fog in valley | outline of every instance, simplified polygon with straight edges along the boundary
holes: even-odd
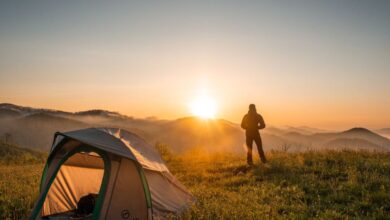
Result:
[[[244,133],[239,125],[222,119],[204,120],[193,117],[189,117],[172,120],[146,119],[139,119],[103,110],[93,110],[73,113],[46,109],[38,109],[8,104],[0,104],[0,137],[3,141],[15,144],[23,147],[46,151],[50,149],[54,133],[58,131],[62,132],[91,127],[115,127],[122,128],[137,134],[153,145],[160,144],[167,145],[174,153],[183,153],[196,148],[206,152],[245,153],[245,138]],[[274,150],[292,152],[298,152],[310,150],[315,151],[324,149],[345,150],[390,151],[390,140],[385,137],[390,135],[390,129],[381,129],[377,131],[372,131],[365,128],[354,128],[344,131],[328,131],[307,127],[288,127],[280,128],[269,126],[261,132],[265,151]]]

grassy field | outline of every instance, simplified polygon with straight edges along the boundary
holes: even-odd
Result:
[[[193,194],[197,199],[196,204],[186,213],[181,218],[186,219],[267,219],[271,218],[280,219],[302,219],[313,218],[330,219],[361,218],[390,219],[390,154],[358,152],[312,152],[292,154],[280,152],[272,152],[268,154],[269,163],[265,165],[257,163],[255,167],[249,169],[245,164],[244,157],[221,155],[206,156],[199,152],[191,152],[187,156],[177,157],[165,153],[164,157],[167,161],[170,169],[175,175]]]
[[[197,201],[181,218],[186,219],[265,219],[272,218],[279,219],[283,218],[294,219],[319,218],[323,219],[360,218],[390,219],[390,154],[359,152],[312,152],[292,154],[281,152],[268,152],[269,164],[263,165],[258,163],[252,168],[245,166],[244,157],[229,155],[205,155],[195,150],[184,155],[179,156],[171,154],[167,149],[163,149],[163,156],[172,172],[189,190],[196,197]],[[0,219],[26,219],[38,193],[38,186],[43,165],[40,157],[36,160],[27,156],[27,162],[13,163],[5,163],[0,161]]]
[[[0,142],[0,220],[16,219],[18,220],[27,219],[30,211],[32,209],[38,194],[38,186],[45,159],[47,154],[20,148],[16,146]]]
[[[17,220],[27,219],[30,211],[32,209],[38,194],[38,186],[40,179],[41,171],[42,173],[43,164],[36,164],[32,165],[0,165],[0,219],[11,219],[9,220],[19,219]]]

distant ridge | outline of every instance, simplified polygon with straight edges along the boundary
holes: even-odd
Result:
[[[384,128],[376,130],[377,133],[383,136],[388,138],[389,140],[390,138],[390,128]]]
[[[215,119],[205,120],[195,117],[185,117],[174,120],[162,120],[154,118],[135,118],[121,114],[117,112],[98,109],[74,112],[68,112],[49,109],[25,107],[3,102],[0,106],[0,140],[6,136],[19,146],[46,150],[50,148],[53,136],[56,131],[67,131],[90,127],[116,127],[125,129],[138,134],[152,144],[161,143],[169,145],[175,152],[184,152],[195,147],[202,147],[203,151],[212,152],[232,152],[245,153],[245,135],[239,124],[234,123],[224,119]],[[338,132],[332,132],[304,126],[296,127],[275,127],[269,126],[261,132],[265,150],[280,150],[297,151],[331,149],[357,149],[390,151],[390,140],[367,128],[357,127]]]
[[[12,109],[0,108],[0,118],[12,118],[21,116],[21,113],[18,111],[16,111]]]
[[[74,112],[70,112],[58,110],[42,108],[36,108],[21,106],[9,103],[0,103],[0,117],[2,112],[2,114],[18,115],[16,114],[23,115],[28,115],[33,114],[44,113],[60,115],[67,116],[71,115],[90,116],[97,116],[118,117],[128,117],[117,112],[99,109],[95,109],[83,111]]]
[[[357,127],[341,132],[341,135],[345,137],[360,138],[362,138],[371,139],[371,142],[372,142],[379,145],[388,144],[390,141],[389,139],[378,134],[368,129],[360,127]],[[375,140],[376,141],[372,141],[374,138]]]
[[[76,115],[87,116],[104,116],[108,117],[112,116],[117,117],[123,117],[125,116],[117,112],[110,111],[98,109],[92,109],[94,110],[81,111],[73,113]]]
[[[344,149],[363,150],[372,150],[379,151],[386,150],[381,146],[373,143],[364,139],[358,138],[338,138],[330,141],[324,144],[324,146],[328,149]]]
[[[368,129],[360,127],[355,127],[353,128],[352,128],[348,130],[341,132],[344,133],[369,133],[374,134],[374,132],[373,132]]]
[[[86,126],[86,124],[82,122],[65,117],[63,117],[60,115],[55,115],[43,112],[37,112],[39,113],[30,114],[18,119],[18,121],[33,122],[38,120],[43,121],[49,121],[52,123],[61,123],[62,125],[63,126],[69,124],[75,124],[81,126]]]
[[[390,128],[383,128],[381,129],[377,130],[380,132],[386,132],[390,133]]]
[[[9,103],[0,103],[0,110],[5,110],[3,109],[11,110],[17,112],[18,112],[23,115],[31,114],[36,113],[42,112],[55,113],[67,114],[71,114],[71,113],[63,111],[57,110],[48,109],[40,108],[36,108],[21,106]]]

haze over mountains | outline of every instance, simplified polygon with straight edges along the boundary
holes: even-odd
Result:
[[[210,120],[203,120],[193,117],[189,117],[173,120],[139,119],[104,110],[92,110],[73,113],[48,109],[40,109],[4,103],[0,105],[0,138],[23,147],[45,150],[50,149],[53,136],[56,131],[66,131],[90,127],[117,127],[129,130],[139,135],[152,144],[161,143],[169,145],[173,151],[180,153],[199,146],[203,151],[216,152],[244,152],[244,133],[239,125],[222,119]],[[284,150],[289,152],[311,150],[331,149],[340,150],[345,149],[358,150],[362,149],[372,151],[390,151],[390,140],[384,136],[390,135],[390,128],[385,128],[374,132],[364,128],[353,128],[349,130],[338,132],[331,132],[319,129],[307,127],[290,127],[280,128],[269,126],[262,133],[265,150]]]

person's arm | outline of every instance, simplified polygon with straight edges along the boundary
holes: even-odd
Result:
[[[266,126],[263,118],[260,114],[259,116],[259,127],[257,128],[262,129],[264,129]]]
[[[246,115],[245,115],[242,120],[241,124],[241,128],[246,129],[247,129],[247,122]]]

